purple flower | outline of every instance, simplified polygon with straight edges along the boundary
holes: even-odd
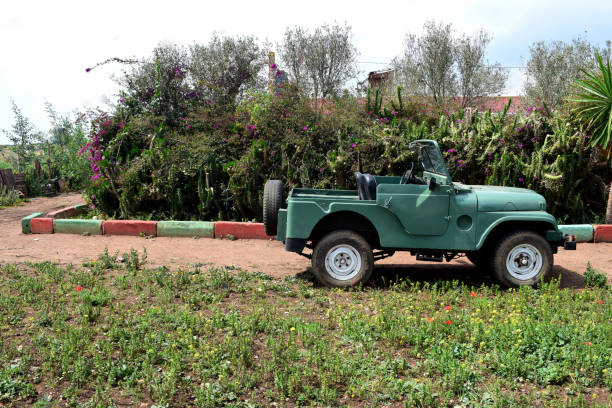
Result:
[[[247,124],[247,130],[254,130],[255,128],[255,126],[250,124]]]
[[[307,125],[304,125],[302,129],[304,131],[308,130],[307,129]]]
[[[125,101],[122,97],[120,100],[120,103],[125,103]]]
[[[353,148],[357,147],[356,146],[356,143],[352,143],[351,146]]]
[[[125,126],[125,122],[121,122],[119,127],[121,131]]]
[[[447,152],[450,153],[455,153],[456,149],[455,151],[455,148],[450,148],[452,149],[448,149]]]
[[[277,66],[276,64],[272,64],[271,66],[270,64],[270,69],[274,70],[278,67]]]
[[[462,121],[463,120],[459,119],[457,121],[458,124],[462,123]]]
[[[519,148],[523,149],[521,148],[523,148],[523,144],[521,143],[518,144]]]
[[[504,142],[504,140],[500,138],[499,141],[499,142],[503,144]]]
[[[190,128],[191,130],[191,126],[189,123],[187,126],[188,131]]]
[[[92,69],[93,68],[88,68],[90,67],[86,68],[86,72],[90,72]]]
[[[523,180],[523,177],[519,177],[518,181],[519,179],[519,183],[520,181],[522,184]]]

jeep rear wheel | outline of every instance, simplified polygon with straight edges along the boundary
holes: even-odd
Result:
[[[283,193],[284,187],[281,180],[268,180],[264,186],[263,203],[263,218],[264,228],[267,235],[273,236],[277,234],[278,218],[278,214],[283,202]]]
[[[358,233],[348,230],[343,230],[329,233],[319,241],[313,250],[312,263],[313,273],[318,281],[323,285],[330,287],[339,287],[344,288],[367,282],[372,273],[374,260],[370,244]]]
[[[552,271],[553,263],[553,257],[552,250],[548,242],[541,236],[536,233],[529,231],[517,231],[509,234],[503,237],[494,249],[492,255],[491,266],[495,275],[502,284],[509,287],[528,286],[535,286],[541,281]]]

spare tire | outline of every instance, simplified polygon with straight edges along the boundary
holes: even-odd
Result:
[[[284,186],[282,180],[268,180],[264,186],[263,205],[263,218],[265,233],[272,236],[277,234],[278,216],[279,209],[282,207]]]

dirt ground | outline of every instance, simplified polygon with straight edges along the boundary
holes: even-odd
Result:
[[[284,251],[282,243],[276,241],[254,240],[241,240],[233,241],[216,239],[164,238],[159,237],[148,239],[139,237],[117,236],[85,236],[65,234],[41,235],[25,235],[21,233],[20,218],[35,212],[46,212],[83,202],[80,194],[72,193],[49,198],[35,198],[22,206],[0,209],[0,263],[12,263],[54,261],[64,265],[70,263],[77,265],[93,259],[107,247],[110,253],[117,251],[121,254],[132,248],[141,251],[146,247],[149,266],[187,267],[195,263],[221,265],[235,265],[252,271],[257,270],[276,277],[298,275],[307,271],[311,261],[298,255]],[[491,277],[485,276],[465,258],[454,260],[449,263],[418,262],[408,253],[397,253],[393,257],[377,262],[375,274],[404,276],[414,279],[457,279],[478,285],[492,281]],[[555,256],[554,276],[561,275],[563,287],[583,287],[583,275],[588,261],[599,271],[607,274],[608,281],[612,283],[612,243],[589,244],[580,243],[577,251],[565,251],[561,249]]]

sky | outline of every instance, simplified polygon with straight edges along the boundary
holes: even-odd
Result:
[[[536,41],[570,40],[581,35],[594,44],[602,45],[612,37],[609,21],[612,10],[612,1],[532,1],[465,0],[459,1],[318,1],[284,2],[262,1],[107,0],[100,2],[57,0],[1,0],[0,5],[0,129],[10,129],[14,121],[11,106],[11,99],[40,131],[50,127],[44,104],[49,101],[59,113],[67,113],[86,108],[104,108],[117,99],[118,86],[112,77],[120,75],[122,67],[117,64],[107,64],[87,73],[85,69],[109,58],[141,58],[149,56],[153,48],[162,41],[186,46],[196,43],[207,43],[214,32],[226,35],[252,35],[275,46],[281,39],[286,27],[301,26],[310,29],[326,23],[346,23],[352,27],[354,44],[359,52],[360,79],[365,79],[369,71],[384,69],[393,58],[401,54],[406,33],[420,34],[425,21],[434,20],[452,24],[457,33],[472,34],[483,28],[493,37],[487,52],[487,60],[511,67],[523,67],[529,55],[529,45]],[[520,95],[524,78],[523,69],[512,68],[505,95]],[[0,131],[0,144],[8,143],[7,137]]]

